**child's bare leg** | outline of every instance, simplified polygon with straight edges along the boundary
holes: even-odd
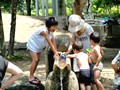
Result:
[[[87,85],[86,88],[86,90],[91,90],[91,85]]]
[[[93,90],[97,90],[97,88],[96,84],[93,84],[92,86]]]
[[[80,83],[80,90],[85,90],[85,85],[82,83]]]
[[[99,70],[95,70],[94,73],[94,79],[97,86],[99,90],[104,90],[104,86],[102,84],[99,80],[99,79],[101,72]]]
[[[3,90],[10,85],[15,81],[22,75],[23,75],[23,71],[15,65],[10,62],[8,62],[8,66],[6,70],[6,72],[7,72],[12,74],[10,78],[4,83],[2,84],[4,85],[2,85],[0,90]]]
[[[29,78],[29,82],[31,82],[35,84],[38,84],[39,82],[39,80],[35,80],[34,74],[37,67],[38,63],[40,59],[40,53],[36,53],[32,51],[30,51],[30,53],[32,57],[32,61],[30,67],[30,73]]]
[[[116,77],[118,74],[118,69],[117,65],[113,60],[111,64],[113,69],[114,69],[115,75]]]

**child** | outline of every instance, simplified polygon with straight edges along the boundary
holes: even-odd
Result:
[[[69,16],[69,25],[68,30],[71,32],[72,36],[69,47],[68,46],[68,51],[65,53],[74,53],[70,51],[72,51],[72,45],[75,41],[79,41],[83,43],[83,52],[87,53],[86,52],[87,47],[88,48],[90,48],[91,44],[90,43],[90,37],[91,33],[95,32],[94,31],[91,25],[85,22],[79,15],[73,14]],[[79,73],[79,69],[76,64],[77,63],[76,60],[72,59],[74,60],[71,60],[71,65],[74,72],[75,72],[77,76],[78,78]],[[78,76],[77,74],[78,72]]]
[[[83,52],[83,44],[80,42],[75,42],[75,44],[74,42],[72,46],[74,54],[70,54],[66,56],[69,58],[76,58],[78,67],[79,67],[80,73],[79,71],[79,75],[80,75],[78,80],[79,80],[81,90],[91,90],[91,86],[90,83],[91,85],[90,78],[90,69],[88,59],[88,55],[87,54]]]
[[[112,65],[113,70],[114,68],[115,73],[115,77],[117,77],[119,73],[119,70],[118,65],[120,62],[120,50],[118,53],[112,61],[111,63]]]
[[[100,37],[98,33],[97,32],[93,32],[90,36],[91,44],[93,47],[92,52],[91,50],[90,58],[92,63],[94,74],[94,78],[95,84],[96,84],[98,89],[100,90],[104,90],[104,88],[102,84],[99,80],[100,75],[103,68],[103,65],[101,61],[103,53],[103,51],[99,44],[100,40]]]
[[[52,50],[54,53],[54,55],[57,55],[57,49],[55,40],[53,34],[53,32],[57,29],[58,25],[58,21],[55,21],[57,20],[53,17],[48,17],[50,18],[46,19],[45,24],[45,26],[41,26],[31,37],[28,41],[27,44],[27,49],[29,50],[32,57],[32,62],[30,68],[30,70],[29,83],[37,85],[40,84],[40,80],[36,77],[34,77],[34,73],[37,67],[38,63],[40,59],[40,55],[41,53],[45,48],[45,47],[49,45]]]
[[[3,90],[10,85],[20,77],[23,73],[23,71],[15,65],[10,62],[1,56],[0,57],[0,90]],[[6,72],[7,72],[12,74],[10,78],[5,82],[3,84],[1,83],[4,77]]]

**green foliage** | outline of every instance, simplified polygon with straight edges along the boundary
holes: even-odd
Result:
[[[73,4],[74,0],[65,0],[66,8],[66,15],[69,15],[73,13]]]
[[[120,17],[120,13],[118,13],[114,12],[116,13],[106,14],[105,13],[100,15],[102,15],[102,17],[106,17],[113,18],[113,17],[118,18]]]
[[[66,8],[66,13],[67,15],[71,15],[72,14],[72,10],[67,7]]]
[[[116,18],[120,16],[120,3],[119,5],[120,2],[117,2],[120,0],[92,0],[92,5],[93,3],[92,8],[92,12],[98,14],[102,15],[104,17],[105,16],[112,17],[116,17]]]
[[[10,13],[11,11],[11,7],[10,9],[11,5],[11,2],[0,2],[0,7],[4,8],[2,10],[2,11]]]
[[[107,14],[109,16],[119,16],[120,10],[120,4],[119,0],[92,0],[92,12],[98,14],[104,15]],[[11,0],[4,0],[4,2],[0,2],[0,7],[3,7],[2,12],[11,13]],[[73,12],[73,4],[74,0],[65,0],[66,8],[66,13],[67,15],[71,15]],[[35,4],[35,0],[32,0],[31,3],[31,15],[34,16],[36,15]],[[51,16],[52,16],[52,0],[48,0],[48,15]],[[40,7],[39,11],[39,15],[42,16],[42,1],[40,0],[39,3],[39,9]],[[24,15],[27,15],[26,8],[26,0],[23,0],[24,12]],[[18,5],[18,9],[17,14],[20,14],[20,3],[22,0],[19,0]],[[46,2],[47,1],[43,2],[46,3]]]
[[[49,8],[48,11],[48,16],[52,16],[52,8]],[[36,15],[36,13],[35,9],[31,11],[31,15],[34,16]],[[40,8],[39,13],[39,15],[42,16],[42,10]],[[27,15],[27,12],[25,12],[25,15]]]
[[[48,15],[51,16],[52,16],[52,8],[50,9],[48,9]]]

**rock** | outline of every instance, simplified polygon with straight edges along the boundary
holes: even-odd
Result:
[[[65,52],[67,51],[70,43],[70,39],[71,40],[70,36],[65,34],[63,34],[55,36],[56,43],[57,45],[58,51]],[[50,47],[47,47],[47,48],[44,55],[45,55],[45,59],[46,69],[46,77],[48,74],[49,73],[52,71],[53,71],[54,57],[53,59],[54,54],[52,50],[51,51]]]
[[[44,85],[41,84],[37,86],[37,85],[30,84],[28,81],[28,76],[23,76],[16,81],[14,82],[16,83],[14,83],[4,90],[45,90]]]
[[[68,49],[70,42],[71,39],[69,35],[63,35],[65,34],[61,35],[57,35],[55,38],[57,45],[58,50],[62,52],[66,52]]]
[[[79,90],[79,88],[77,78],[74,72],[72,71],[71,70],[71,66],[70,59],[67,58],[66,61],[62,62],[58,59],[55,60],[54,64],[53,71],[49,73],[47,79],[46,78],[45,90],[61,90],[59,89],[64,90]]]
[[[120,48],[120,32],[119,28],[120,30],[120,25],[112,25],[111,31],[108,29],[107,35],[103,41],[101,43],[102,46],[109,48]]]

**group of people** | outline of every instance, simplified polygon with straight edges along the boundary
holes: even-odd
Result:
[[[103,65],[101,61],[102,59],[103,54],[104,54],[102,49],[100,45],[99,46],[100,38],[99,33],[95,32],[94,31],[92,27],[87,23],[78,15],[77,15],[74,14],[69,17],[69,27],[68,29],[71,33],[72,31],[72,37],[70,45],[68,49],[68,52],[66,53],[68,58],[74,58],[73,61],[73,71],[75,72],[78,79],[78,81],[80,85],[80,90],[91,90],[91,85],[92,85],[94,90],[100,89],[98,90],[104,90],[104,86],[102,84],[99,80],[100,75],[103,68]],[[74,54],[69,54],[72,50]],[[91,49],[88,53],[87,50],[89,48]]]
[[[72,67],[77,77],[79,83],[80,89],[81,90],[91,90],[91,86],[93,86],[93,90],[104,90],[104,86],[103,85],[99,80],[100,75],[103,68],[102,58],[104,54],[104,53],[101,46],[99,45],[100,39],[99,33],[95,32],[94,31],[91,25],[90,25],[83,20],[79,15],[73,14],[71,15],[70,15],[68,19],[69,23],[69,28],[67,29],[71,32],[72,36],[70,44],[67,52],[64,52],[68,58],[72,58],[71,61]],[[37,85],[41,83],[40,81],[34,74],[36,70],[38,64],[40,60],[40,56],[42,51],[49,45],[54,54],[54,58],[59,57],[60,50],[59,52],[57,49],[57,47],[56,42],[54,38],[53,32],[56,30],[57,30],[58,25],[58,21],[54,18],[56,17],[50,17],[45,20],[45,25],[40,27],[35,33],[33,33],[27,43],[27,48],[29,51],[32,58],[32,61],[30,67],[30,73],[28,79],[29,83]],[[0,90],[3,90],[12,83],[20,77],[23,73],[23,71],[15,65],[10,62],[1,56],[0,59],[0,80],[2,81],[6,71],[7,71],[13,75],[8,79],[8,81],[3,84],[1,84],[1,86]],[[112,66],[115,71],[115,75],[117,76],[119,72],[119,70],[117,64],[120,60],[120,50],[118,54],[112,61]],[[89,52],[86,50],[89,49]]]

